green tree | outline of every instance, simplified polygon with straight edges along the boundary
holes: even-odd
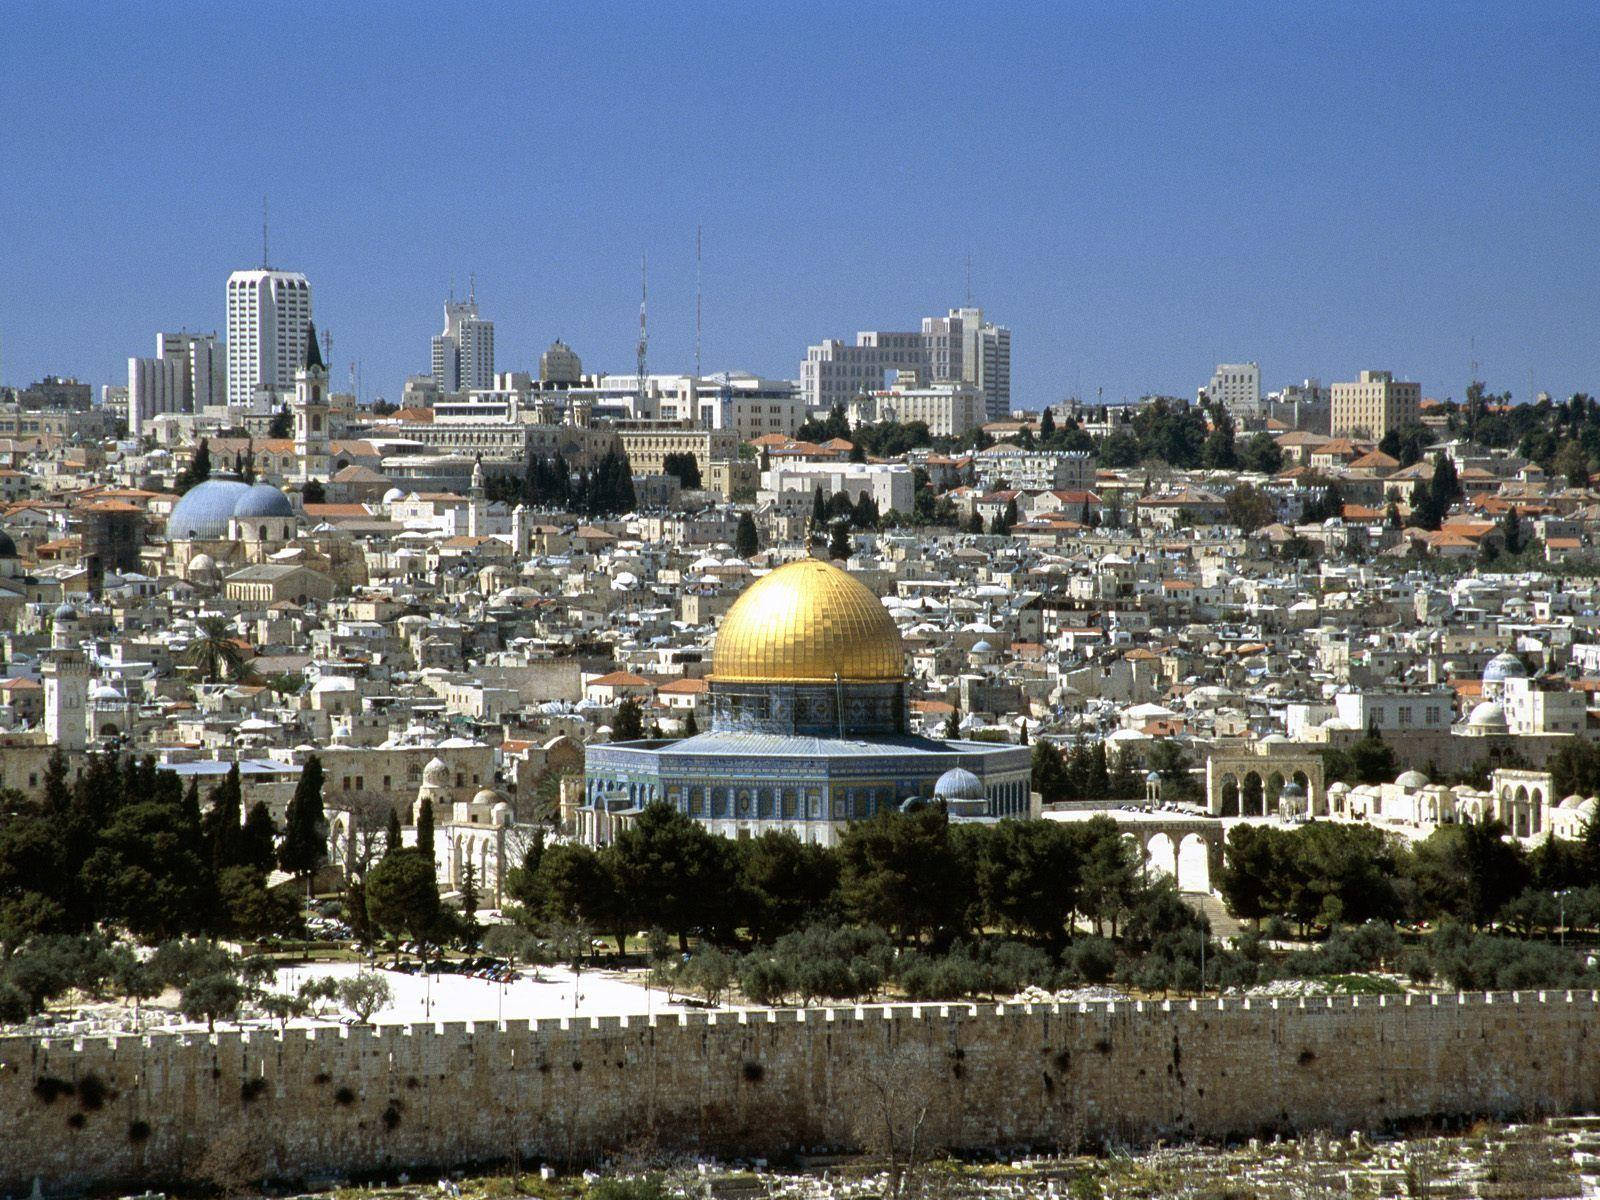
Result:
[[[839,866],[837,856],[826,847],[801,842],[791,833],[769,829],[757,837],[733,843],[738,860],[739,886],[745,897],[745,920],[752,938],[766,945],[821,918],[836,906]]]
[[[1394,752],[1374,729],[1362,739],[1352,744],[1346,752],[1353,782],[1372,784],[1391,782],[1398,772],[1398,762]]]
[[[1051,406],[1045,406],[1041,415],[1039,426],[1039,436],[1041,441],[1047,444],[1056,432],[1056,425]]]
[[[1552,464],[1555,473],[1565,478],[1570,486],[1577,488],[1585,488],[1589,486],[1591,471],[1591,459],[1583,444],[1575,440],[1568,440],[1562,444],[1555,454]]]
[[[257,868],[244,865],[228,866],[219,873],[217,887],[221,909],[224,915],[226,933],[236,937],[253,940],[277,936],[294,936],[300,932],[302,925],[299,906],[293,897],[271,891],[267,886],[267,876]]]
[[[213,615],[201,617],[198,622],[198,632],[183,653],[183,662],[197,669],[203,681],[213,683],[228,679],[238,679],[245,676],[249,655],[223,617]]]
[[[420,799],[416,802],[415,819],[415,847],[427,860],[431,865],[435,860],[436,839],[435,832],[435,818],[432,800]]]
[[[841,895],[847,909],[858,921],[883,928],[901,942],[920,941],[925,935],[944,940],[964,930],[977,892],[969,863],[964,863],[951,842],[946,814],[941,806],[928,805],[906,813],[886,809],[870,819],[847,826],[839,844],[841,864]]]
[[[432,943],[440,923],[440,901],[433,862],[414,849],[407,848],[386,855],[368,874],[364,882],[365,899],[369,918],[376,927],[396,937],[403,934],[423,946]]]
[[[180,495],[184,494],[200,483],[206,481],[211,475],[211,458],[208,439],[203,437],[188,465],[177,477],[173,489]]]
[[[360,1024],[368,1024],[376,1013],[393,1001],[392,989],[386,978],[377,973],[364,971],[355,976],[338,981],[337,988],[337,997],[341,1006],[352,1014]]]
[[[735,552],[739,557],[747,559],[754,557],[759,550],[760,546],[758,533],[753,515],[749,511],[741,512],[735,535]]]
[[[978,841],[976,860],[976,889],[987,919],[1013,932],[1024,932],[1057,948],[1066,939],[1072,915],[1078,906],[1079,864],[1076,845],[1064,825],[1053,821],[1005,821],[983,832]]]
[[[264,801],[258,801],[250,808],[241,831],[238,854],[239,863],[265,873],[270,872],[276,864],[276,828]]]
[[[642,707],[638,697],[628,695],[617,706],[612,724],[611,738],[612,742],[625,742],[641,740],[645,736]]]
[[[713,938],[729,936],[738,918],[735,866],[726,839],[715,836],[685,814],[663,802],[648,804],[638,817],[619,834],[611,848],[618,877],[644,921],[676,934],[681,950],[687,950],[689,935],[696,933]]]
[[[190,1020],[206,1020],[209,1031],[215,1032],[215,1021],[229,1019],[236,1015],[246,996],[246,989],[236,975],[219,972],[197,977],[182,988],[180,999],[180,1011]]]
[[[1240,483],[1233,487],[1223,499],[1229,523],[1235,525],[1245,533],[1250,533],[1276,519],[1276,508],[1270,496],[1248,483]]]
[[[839,522],[833,526],[828,548],[828,555],[830,559],[837,561],[845,561],[849,559],[853,549],[848,522]]]
[[[1504,551],[1507,555],[1518,555],[1524,549],[1526,540],[1521,521],[1516,505],[1511,504],[1501,520],[1499,529]]]
[[[327,827],[322,795],[324,780],[324,771],[319,757],[313,754],[307,757],[286,813],[284,835],[278,851],[279,866],[285,871],[307,880],[326,859]]]
[[[1053,804],[1069,798],[1067,774],[1062,754],[1053,744],[1043,740],[1035,740],[1031,758],[1031,789],[1040,794],[1042,803]]]
[[[1273,475],[1282,469],[1284,458],[1283,451],[1271,434],[1261,432],[1252,436],[1241,451],[1239,456],[1241,469],[1262,474]]]
[[[547,848],[541,856],[535,876],[534,889],[542,904],[541,916],[546,922],[569,927],[585,925],[607,932],[616,940],[619,953],[626,953],[627,936],[639,926],[636,898],[624,885],[618,875],[614,853],[601,854],[588,847],[572,843],[558,843]]]

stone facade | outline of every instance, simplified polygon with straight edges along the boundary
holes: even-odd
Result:
[[[1600,1105],[1599,993],[1554,992],[1297,1000],[882,1007],[463,1024],[84,1039],[0,1038],[0,1127],[7,1131],[0,1190],[22,1195],[38,1176],[47,1191],[155,1185],[193,1174],[214,1146],[266,1173],[302,1178],[504,1160],[585,1162],[626,1145],[733,1155],[819,1147],[849,1148],[871,1140],[884,1094],[930,1109],[930,1140],[960,1148],[1148,1144],[1160,1139],[1214,1139],[1272,1131],[1367,1128],[1441,1117],[1591,1110]]]

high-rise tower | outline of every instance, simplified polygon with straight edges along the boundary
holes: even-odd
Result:
[[[494,384],[494,324],[479,317],[474,287],[466,301],[448,300],[445,305],[445,326],[443,332],[432,339],[431,352],[432,374],[442,394],[492,388]]]
[[[312,314],[311,288],[306,277],[298,273],[262,269],[233,272],[227,284],[227,402],[231,407],[248,408],[262,392],[271,393],[270,404],[276,408],[292,393]]]

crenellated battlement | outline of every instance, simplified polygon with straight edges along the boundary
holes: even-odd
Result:
[[[192,1175],[212,1145],[260,1158],[260,1171],[290,1177],[503,1159],[585,1161],[640,1140],[698,1153],[765,1154],[816,1146],[851,1147],[868,1140],[884,1085],[936,1113],[939,1140],[954,1147],[1047,1147],[1389,1124],[1422,1117],[1600,1109],[1600,993],[1553,991],[1386,996],[1216,997],[1134,1001],[896,1004],[360,1026],[337,1025],[71,1038],[0,1037],[0,1124],[9,1134],[0,1162],[0,1191],[21,1192],[37,1174],[51,1188],[152,1187]]]
[[[0,1062],[8,1059],[16,1044],[36,1045],[50,1052],[116,1050],[168,1041],[178,1044],[261,1050],[276,1042],[355,1043],[383,1045],[396,1038],[489,1041],[498,1037],[523,1038],[530,1034],[611,1033],[629,1030],[705,1029],[726,1027],[834,1025],[851,1022],[1015,1020],[1038,1017],[1093,1016],[1113,1017],[1119,1014],[1238,1013],[1311,1013],[1454,1008],[1555,1006],[1600,1011],[1600,991],[1549,990],[1295,997],[1198,997],[1156,1000],[1093,1000],[1044,1003],[968,1002],[913,1003],[675,1012],[627,1015],[360,1025],[334,1023],[200,1033],[154,1030],[139,1034],[108,1034],[101,1037],[32,1035],[0,1036]]]

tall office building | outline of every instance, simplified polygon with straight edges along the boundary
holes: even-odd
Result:
[[[1199,400],[1222,404],[1228,413],[1235,417],[1254,417],[1260,414],[1262,406],[1259,363],[1255,362],[1217,365],[1209,383],[1199,390]]]
[[[293,395],[296,371],[300,367],[312,314],[311,287],[303,274],[265,269],[235,271],[229,278],[227,288],[227,404],[233,408],[250,408],[259,394],[270,393],[267,404],[274,409]]]
[[[963,382],[975,386],[983,396],[988,421],[1006,418],[1011,407],[1011,330],[985,321],[980,307],[951,308],[946,316],[922,318],[920,332],[867,331],[858,333],[854,346],[835,339],[809,347],[801,369],[802,394],[808,407],[817,410],[848,404],[858,396],[884,389],[887,371],[915,371],[924,382]]]
[[[474,295],[465,301],[448,300],[445,305],[445,329],[432,339],[432,374],[441,392],[446,395],[465,391],[493,389],[494,383],[494,328],[492,322],[480,319]]]
[[[127,407],[130,432],[136,437],[141,436],[149,419],[164,413],[191,413],[226,403],[226,360],[224,348],[218,343],[216,334],[163,333],[157,333],[157,355],[153,358],[130,357],[128,361]]]
[[[1420,383],[1395,380],[1391,372],[1362,370],[1356,382],[1335,382],[1331,389],[1331,432],[1333,437],[1362,436],[1380,440],[1391,430],[1418,422],[1420,406]]]

